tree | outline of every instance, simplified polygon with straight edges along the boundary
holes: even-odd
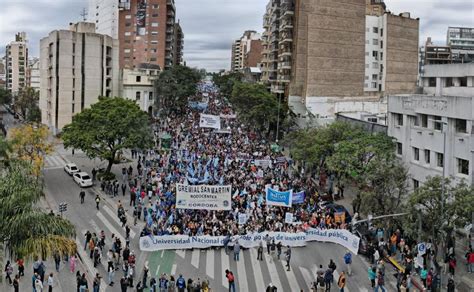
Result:
[[[176,65],[168,70],[162,71],[156,80],[155,83],[156,100],[157,108],[161,109],[174,110],[184,109],[187,104],[188,98],[196,93],[197,87],[197,83],[203,78],[202,71],[184,66],[180,65]]]
[[[14,105],[16,109],[16,111],[19,111],[21,115],[25,118],[26,118],[30,111],[37,111],[39,110],[38,106],[39,98],[39,92],[34,89],[30,87],[26,87],[21,90],[18,95],[15,101]],[[33,117],[37,116],[37,114],[36,113]]]
[[[10,104],[12,100],[12,97],[10,91],[6,90],[8,89],[0,88],[0,104]]]
[[[1,135],[0,136],[0,165],[8,166],[11,153],[12,149],[11,143],[5,138]]]
[[[41,111],[38,105],[34,104],[35,105],[31,106],[27,113],[26,119],[28,122],[35,123],[40,123],[41,121]]]
[[[63,129],[62,139],[66,148],[81,149],[90,158],[100,158],[109,162],[105,173],[109,173],[117,158],[118,153],[123,149],[132,148],[144,149],[152,145],[151,129],[149,123],[147,115],[133,101],[121,98],[117,98],[100,97],[97,103],[79,113],[74,116],[71,124],[66,125]]]
[[[35,178],[29,164],[23,161],[16,160],[12,162],[8,168],[0,173],[0,223],[0,243],[2,246],[2,253],[5,249],[12,257],[27,258],[31,258],[37,256],[44,258],[50,257],[55,253],[62,255],[71,255],[75,253],[77,249],[75,241],[75,228],[68,220],[45,213],[40,209],[36,207],[38,202],[43,194],[41,182]]]
[[[230,97],[233,91],[234,85],[235,85],[242,82],[244,77],[244,75],[240,72],[231,72],[233,73],[223,75],[217,73],[213,74],[213,81],[215,84],[219,89],[222,96],[226,97]]]
[[[44,163],[44,157],[53,151],[53,145],[48,140],[49,133],[46,126],[39,126],[39,127],[27,124],[11,129],[10,132],[11,145],[13,156],[21,160],[28,162],[32,167],[33,173],[37,176],[39,176]]]
[[[408,201],[407,208],[410,214],[404,222],[405,231],[414,238],[421,237],[422,240],[432,238],[435,244],[443,242],[448,234],[455,228],[461,228],[469,224],[474,208],[474,187],[468,185],[463,181],[456,184],[449,178],[443,178],[439,176],[428,177],[426,182],[413,192]],[[422,227],[420,232],[418,226],[421,218]],[[443,184],[444,186],[444,195],[443,192]]]

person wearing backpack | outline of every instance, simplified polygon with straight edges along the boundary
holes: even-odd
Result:
[[[182,275],[180,273],[180,275],[176,282],[176,287],[178,288],[178,292],[184,292],[186,287],[186,282]]]
[[[348,276],[351,276],[352,272],[351,269],[352,257],[352,253],[351,255],[350,251],[346,251],[348,252],[344,255],[344,261],[346,265],[347,271]]]
[[[333,270],[330,268],[328,268],[325,272],[324,277],[324,281],[325,291],[331,291],[331,284],[333,281]]]

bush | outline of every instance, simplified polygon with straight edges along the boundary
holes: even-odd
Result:
[[[99,172],[97,175],[97,179],[99,180],[110,181],[115,180],[116,177],[114,173],[110,172],[109,173],[105,172]]]

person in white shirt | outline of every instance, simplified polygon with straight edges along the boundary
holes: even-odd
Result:
[[[52,292],[53,290],[54,284],[54,280],[53,273],[50,273],[50,274],[47,281],[48,287],[48,292]]]

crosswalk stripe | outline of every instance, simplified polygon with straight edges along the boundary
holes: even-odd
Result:
[[[177,265],[175,264],[172,265],[171,274],[170,275],[176,276],[176,273]]]
[[[300,266],[299,268],[303,277],[306,282],[308,287],[311,287],[311,284],[315,281],[311,273],[308,269],[305,268]]]
[[[199,249],[194,249],[193,248],[192,253],[191,263],[194,267],[199,268],[200,251]]]
[[[206,254],[206,274],[213,279],[214,279],[215,275],[214,274],[214,260],[215,254],[214,250],[208,250]]]
[[[239,261],[236,261],[237,270],[237,274],[238,290],[241,291],[249,291],[248,287],[248,283],[246,274],[245,263],[245,259],[244,257],[243,252],[239,255]]]
[[[334,280],[337,286],[337,283],[340,275],[339,274],[336,269],[335,271],[334,269]],[[350,291],[348,287],[347,286],[347,277],[346,280],[346,287],[344,289],[345,292],[349,292]]]
[[[265,285],[262,271],[260,263],[257,259],[257,255],[258,255],[257,251],[254,247],[250,249],[251,263],[253,269],[255,282],[256,284],[257,291],[265,291]]]
[[[180,257],[184,259],[185,257],[185,252],[187,251],[183,250],[176,250],[175,253]]]
[[[97,269],[93,267],[93,263],[91,263],[90,259],[88,254],[84,251],[83,246],[77,237],[76,238],[75,240],[78,247],[77,250],[82,259],[82,262],[86,265],[87,269],[91,272],[91,275],[95,275],[97,273]],[[106,290],[107,285],[104,279],[101,279],[101,285],[100,292],[105,292]],[[86,234],[86,230],[82,230],[82,234]]]
[[[120,226],[122,225],[122,223],[119,219],[116,213],[115,215],[114,213],[106,204],[105,206],[104,204],[103,209],[116,223]],[[136,234],[131,228],[130,233],[130,238],[134,238]]]
[[[160,275],[159,274],[160,265],[157,265],[157,267],[155,275],[156,276]]]
[[[97,216],[110,231],[115,234],[115,236],[119,238],[123,244],[125,244],[125,240],[124,238],[119,231],[115,229],[112,224],[108,221],[103,214],[99,212],[98,211]]]
[[[221,259],[222,266],[222,270],[225,271],[226,269],[230,269],[229,258],[227,254],[225,253],[225,249],[223,248],[221,248],[221,255],[222,261]],[[225,288],[226,287],[228,286],[227,279],[226,277],[222,277],[222,284]]]
[[[300,289],[305,289],[304,283],[300,283],[304,285],[302,285],[298,284],[298,280],[297,282],[296,277],[293,271],[293,269],[290,264],[290,271],[288,271],[285,269],[287,276],[288,282],[289,280],[290,287],[300,287]]]
[[[273,260],[271,255],[264,254],[266,255],[263,256],[267,265],[271,279],[272,284],[276,286],[277,288],[278,289],[283,290],[283,287],[279,278],[279,276],[275,266],[275,262]]]

